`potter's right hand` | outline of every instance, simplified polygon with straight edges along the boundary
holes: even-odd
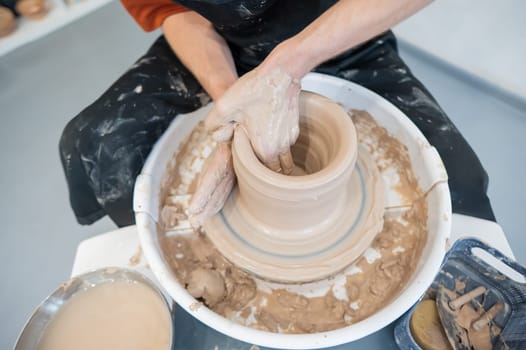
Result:
[[[230,145],[226,143],[219,143],[215,149],[207,159],[202,169],[198,184],[196,191],[193,195],[189,206],[187,210],[187,214],[191,225],[196,228],[202,226],[206,220],[214,215],[221,210],[233,187],[235,180]]]
[[[270,69],[259,67],[244,75],[233,84],[216,102],[212,110],[205,121],[205,126],[214,133],[214,139],[220,143],[231,139],[235,127],[241,127],[245,130],[255,153],[262,162],[271,170],[288,174],[293,170],[293,164],[290,148],[295,142],[299,133],[299,120],[298,99],[300,86],[298,80],[292,78],[289,74],[279,67]]]

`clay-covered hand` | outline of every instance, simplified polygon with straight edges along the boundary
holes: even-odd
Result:
[[[187,214],[191,225],[196,228],[202,226],[205,221],[221,210],[233,187],[235,180],[235,176],[233,168],[231,151],[229,143],[219,143],[211,154],[207,159],[204,165],[201,173],[196,191],[193,195],[191,201],[187,210]]]
[[[205,125],[213,134],[218,146],[206,161],[202,171],[196,191],[193,195],[187,213],[192,227],[199,227],[208,219],[220,211],[229,195],[235,181],[230,145],[230,141],[235,127],[242,127],[248,135],[255,153],[265,165],[272,170],[288,174],[293,170],[294,166],[289,147],[296,141],[299,131],[298,97],[299,93],[299,83],[285,72],[278,68],[266,73],[256,70],[247,73],[232,85],[216,102],[211,112],[205,121]]]
[[[205,127],[214,133],[214,139],[220,143],[231,139],[235,127],[241,127],[245,130],[255,153],[262,162],[271,170],[288,174],[293,170],[293,163],[290,148],[295,142],[299,133],[299,120],[298,99],[300,87],[298,79],[294,79],[281,68],[275,68],[269,71],[260,67],[244,75],[232,85],[216,103],[205,121]]]

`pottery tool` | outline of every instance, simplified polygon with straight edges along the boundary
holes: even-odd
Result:
[[[441,322],[450,343],[455,349],[464,350],[468,350],[472,349],[476,350],[491,349],[492,345],[488,323],[475,329],[472,325],[475,321],[479,319],[484,310],[481,306],[476,309],[471,305],[473,300],[486,292],[486,288],[481,286],[465,294],[458,296],[456,292],[449,290],[442,285],[440,285],[437,291],[436,300],[437,307]]]
[[[504,303],[497,303],[492,306],[492,307],[476,320],[475,320],[471,326],[475,331],[479,331],[484,327],[488,326],[498,314],[502,311],[504,307]]]

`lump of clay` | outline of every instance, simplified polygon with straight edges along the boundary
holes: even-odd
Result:
[[[2,37],[6,36],[10,34],[15,30],[16,26],[16,21],[14,15],[10,9],[3,7],[0,6],[0,37]]]
[[[46,5],[45,0],[19,0],[15,6],[17,12],[24,17],[30,19],[39,19],[46,15],[48,11],[48,9]]]
[[[195,298],[202,298],[207,306],[212,307],[224,299],[226,290],[224,281],[220,273],[216,271],[202,268],[197,268],[190,273],[187,286],[188,292]]]

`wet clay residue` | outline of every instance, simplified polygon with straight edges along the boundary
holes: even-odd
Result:
[[[164,256],[179,280],[196,299],[225,317],[241,324],[272,332],[295,333],[310,333],[337,329],[359,321],[380,310],[401,292],[414,270],[427,236],[427,203],[412,171],[406,148],[377,124],[368,113],[354,111],[353,117],[361,145],[368,147],[381,170],[390,167],[395,169],[400,179],[396,190],[405,198],[411,198],[412,204],[394,214],[386,215],[383,229],[363,255],[345,270],[326,280],[303,284],[289,284],[273,283],[253,277],[225,259],[206,237],[206,231],[194,232],[186,227],[184,210],[187,205],[203,160],[210,153],[213,146],[202,125],[198,125],[167,169],[168,173],[161,190],[161,221],[158,226],[159,238]]]
[[[213,246],[203,233],[188,235],[177,235],[165,238],[162,243],[166,258],[180,280],[186,287],[192,295],[222,315],[227,315],[234,311],[239,311],[251,301],[256,294],[256,284],[253,278],[227,261]]]
[[[134,255],[129,258],[129,266],[133,267],[138,265],[141,261],[142,257],[142,247],[140,246],[138,246],[137,250]]]
[[[393,189],[403,198],[405,203],[411,203],[424,195],[413,172],[408,150],[406,146],[400,142],[394,137],[384,128],[374,121],[370,114],[365,111],[356,110],[352,110],[350,114],[357,130],[360,144],[366,147],[375,159],[381,173],[389,168],[395,169],[399,177],[396,185]]]

